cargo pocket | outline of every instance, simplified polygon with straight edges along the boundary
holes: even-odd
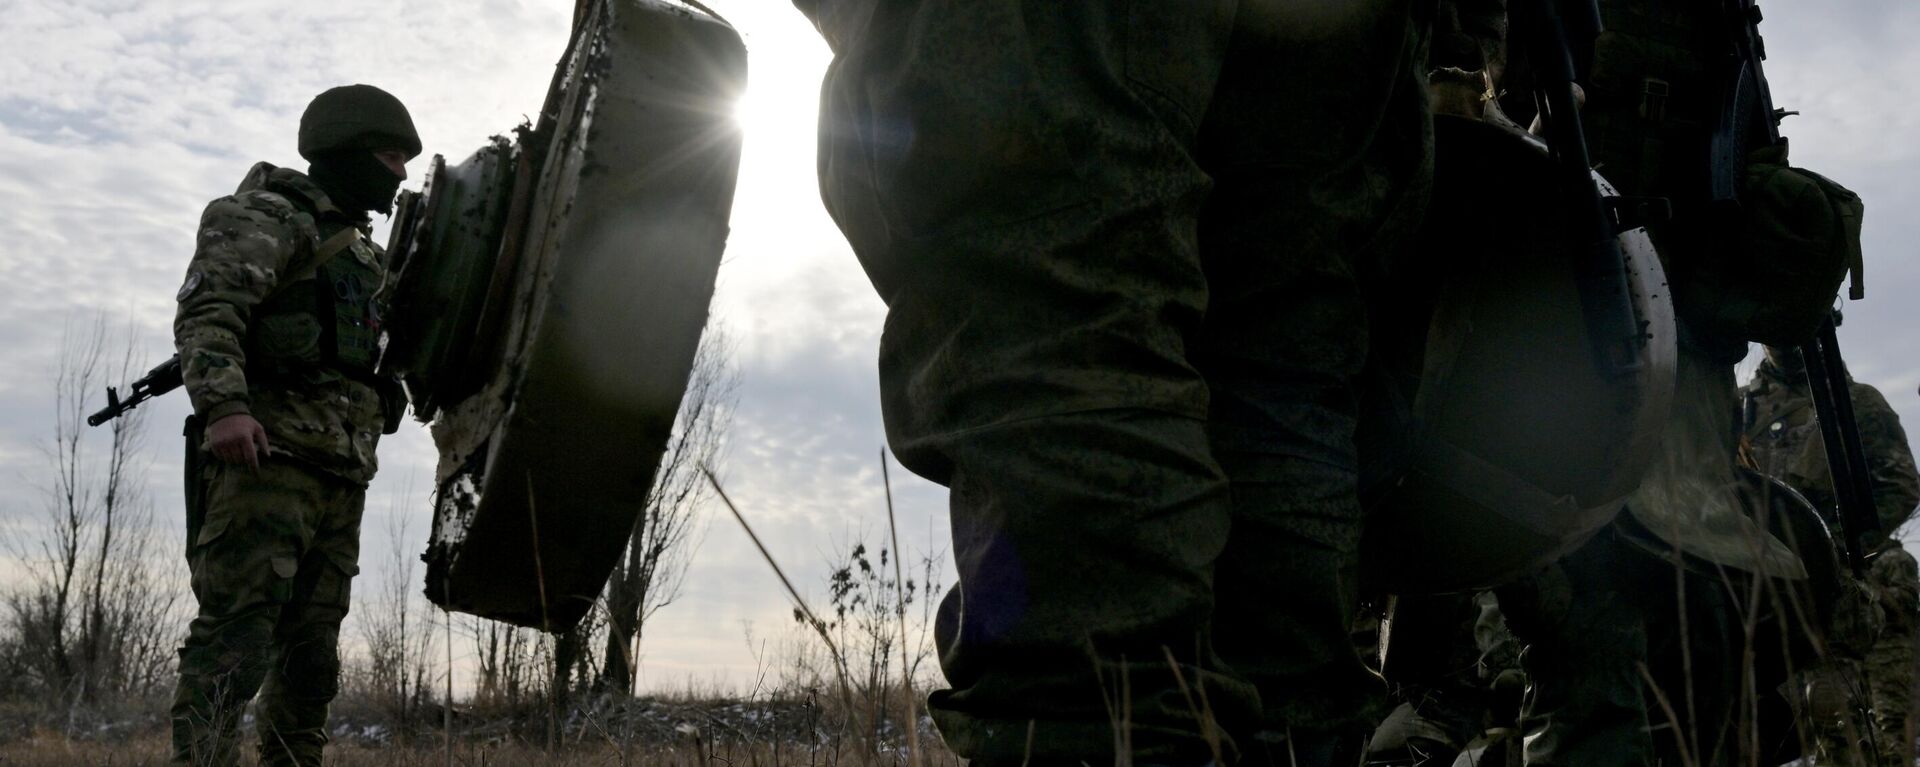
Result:
[[[357,564],[350,562],[343,563],[334,558],[326,558],[320,574],[316,582],[313,597],[313,604],[338,607],[343,613],[349,608],[351,596],[351,579],[360,573]]]
[[[193,541],[193,549],[203,547],[213,542],[219,538],[226,532],[232,513],[229,509],[217,508],[204,508],[203,516],[199,523],[199,529]],[[207,507],[214,506],[206,503]]]
[[[234,479],[227,467],[210,454],[199,454],[196,459],[204,464],[197,476],[196,497],[190,498],[186,516],[188,538],[186,542],[190,561],[197,551],[224,535],[234,514],[232,494],[227,488]]]

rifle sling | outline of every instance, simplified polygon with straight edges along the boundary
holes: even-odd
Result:
[[[263,299],[261,303],[269,303],[289,286],[312,278],[318,274],[321,269],[337,255],[349,249],[361,237],[358,227],[347,225],[325,240],[315,249],[313,258],[296,270],[289,273],[279,280],[274,287]]]

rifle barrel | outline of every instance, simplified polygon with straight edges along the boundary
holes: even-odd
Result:
[[[131,394],[123,400],[118,396],[118,387],[107,386],[108,405],[87,417],[87,425],[95,427],[121,416],[146,400],[165,394],[183,385],[183,371],[178,354],[147,372],[144,376],[128,385]]]

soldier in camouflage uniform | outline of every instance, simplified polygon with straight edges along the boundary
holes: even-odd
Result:
[[[366,486],[375,473],[377,437],[397,423],[397,394],[373,374],[380,343],[378,296],[386,276],[385,253],[367,239],[368,211],[388,211],[409,159],[422,148],[410,118],[398,99],[369,85],[335,87],[315,98],[301,118],[299,150],[311,163],[307,174],[262,163],[253,166],[234,194],[210,202],[202,216],[195,253],[178,296],[175,338],[195,416],[189,422],[189,438],[204,424],[200,469],[188,485],[188,558],[198,610],[179,655],[180,678],[171,712],[175,764],[234,764],[237,724],[247,703],[260,691],[257,723],[261,764],[319,765],[328,708],[338,686],[337,638],[357,566],[359,528]]]
[[[1920,567],[1893,534],[1913,516],[1920,501],[1920,475],[1897,415],[1880,392],[1868,384],[1850,382],[1852,402],[1872,481],[1874,506],[1883,531],[1864,543],[1872,554],[1864,585],[1873,616],[1856,622],[1869,626],[1871,634],[1859,643],[1865,686],[1864,696],[1850,689],[1857,686],[1844,660],[1834,659],[1835,673],[1811,674],[1813,685],[1836,683],[1844,689],[1833,696],[1810,690],[1815,701],[1827,697],[1839,699],[1844,710],[1864,698],[1871,712],[1870,722],[1814,710],[1819,719],[1821,758],[1850,763],[1863,753],[1854,746],[1870,737],[1874,753],[1865,761],[1883,765],[1912,764],[1914,739],[1912,693],[1915,677],[1916,612],[1920,612]],[[1745,390],[1747,406],[1746,444],[1756,468],[1789,484],[1821,509],[1834,509],[1835,496],[1805,372],[1796,351],[1768,348],[1766,358]]]
[[[1319,766],[1359,747],[1378,688],[1347,640],[1356,606],[1359,530],[1353,381],[1368,348],[1358,276],[1399,248],[1424,204],[1430,139],[1417,55],[1421,31],[1408,0],[1299,3],[1151,0],[797,0],[836,54],[822,89],[819,165],[824,200],[889,309],[878,360],[889,445],[908,469],[949,487],[958,583],[943,603],[935,635],[950,688],[932,693],[929,709],[950,746],[977,765],[1111,763],[1119,750],[1138,763],[1208,761],[1216,724],[1224,757]]]

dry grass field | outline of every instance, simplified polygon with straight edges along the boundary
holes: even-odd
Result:
[[[444,748],[346,744],[330,748],[328,762],[339,767],[439,767],[450,764],[465,767],[573,766],[640,765],[667,767],[892,767],[909,763],[905,753],[866,755],[825,747],[805,748],[788,744],[701,744],[690,739],[686,743],[622,747],[610,744],[580,744],[553,750],[517,743],[455,743],[450,753]],[[38,737],[0,746],[0,767],[157,767],[165,764],[166,745],[163,737],[157,734],[127,742],[111,743],[75,741],[56,736]],[[919,762],[927,767],[958,767],[960,761],[935,743]],[[249,755],[242,764],[256,764]]]
[[[884,713],[876,720],[860,718],[873,707],[844,718],[835,706],[817,706],[803,699],[687,700],[639,698],[615,703],[601,701],[575,706],[563,717],[553,720],[535,706],[512,712],[457,710],[451,740],[431,720],[441,712],[429,711],[412,724],[367,718],[370,712],[349,700],[336,720],[327,763],[344,767],[432,767],[446,765],[659,765],[663,767],[752,766],[836,767],[959,766],[922,717],[919,760],[910,759],[904,739]],[[0,767],[131,767],[166,764],[167,737],[162,720],[165,702],[156,700],[142,707],[122,707],[114,721],[82,716],[66,732],[26,704],[0,705]],[[242,764],[256,764],[251,753],[243,753]]]

